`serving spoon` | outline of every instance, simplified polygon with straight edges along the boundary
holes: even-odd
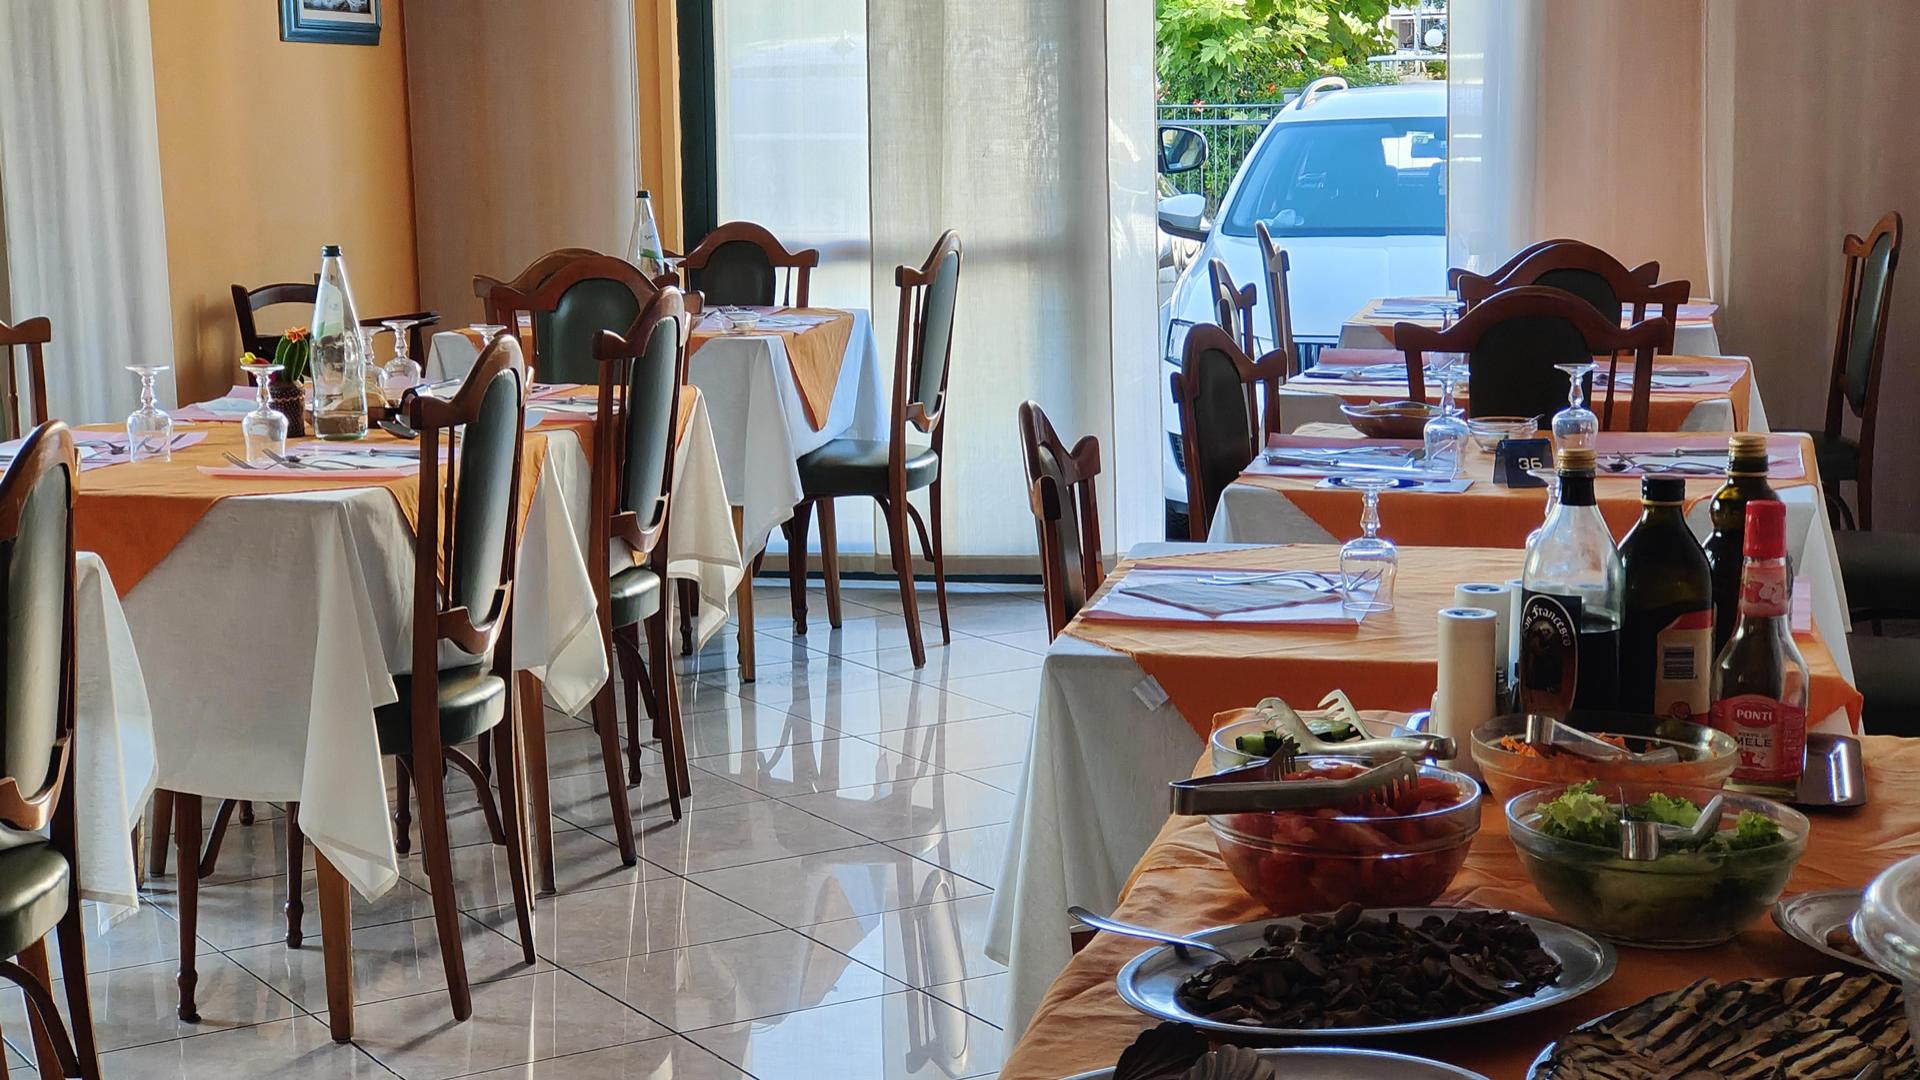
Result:
[[[1075,905],[1067,909],[1069,915],[1083,924],[1097,930],[1173,946],[1177,957],[1185,962],[1193,962],[1187,950],[1197,950],[1211,954],[1226,962],[1239,959],[1214,945],[1194,939],[1124,923],[1096,914],[1081,906]]]

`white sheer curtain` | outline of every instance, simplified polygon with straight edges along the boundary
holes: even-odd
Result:
[[[13,1],[0,7],[0,196],[4,196],[10,311],[15,320],[43,314],[54,324],[46,371],[50,414],[74,422],[121,420],[134,405],[137,383],[123,368],[129,362],[171,363],[172,340],[148,5],[146,0],[65,0],[55,3]],[[172,382],[163,379],[163,393],[171,400]]]
[[[1533,240],[1535,149],[1538,61],[1545,0],[1454,0],[1448,10],[1448,264],[1482,272],[1498,266],[1512,253]]]

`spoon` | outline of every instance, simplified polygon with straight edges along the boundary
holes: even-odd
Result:
[[[1083,924],[1097,930],[1173,946],[1177,957],[1190,963],[1192,959],[1186,950],[1193,949],[1209,953],[1229,962],[1238,959],[1217,947],[1201,941],[1116,921],[1106,917],[1096,915],[1083,907],[1075,905],[1068,908],[1068,914]]]

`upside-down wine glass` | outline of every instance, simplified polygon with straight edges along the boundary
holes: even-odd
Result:
[[[270,466],[275,464],[274,455],[285,455],[288,421],[284,415],[270,406],[270,385],[272,376],[282,370],[282,366],[268,361],[258,361],[241,365],[254,379],[257,392],[257,407],[243,417],[241,423],[246,461],[251,465]]]
[[[1379,493],[1394,484],[1394,478],[1373,475],[1343,477],[1342,484],[1360,491],[1362,495],[1361,536],[1343,543],[1340,552],[1343,605],[1350,613],[1371,613],[1392,610],[1394,585],[1397,572],[1397,550],[1392,541],[1379,536]]]
[[[1444,359],[1444,365],[1436,368],[1434,375],[1439,384],[1439,413],[1430,419],[1423,427],[1424,460],[1426,469],[1448,479],[1456,478],[1464,469],[1464,457],[1471,438],[1469,426],[1456,408],[1455,387],[1459,372],[1458,354],[1442,354],[1435,359]]]
[[[1556,452],[1569,448],[1595,448],[1599,426],[1599,419],[1587,406],[1585,399],[1585,381],[1595,368],[1593,361],[1556,364],[1557,369],[1567,374],[1570,380],[1567,407],[1556,412],[1552,419],[1553,442]]]
[[[423,378],[422,365],[410,356],[410,331],[423,320],[406,318],[386,319],[382,324],[392,332],[394,340],[394,356],[384,365],[383,372],[386,391],[390,400],[397,401],[401,393],[421,382]]]
[[[172,417],[156,405],[155,381],[159,373],[170,370],[170,365],[127,365],[127,369],[141,378],[140,407],[130,414],[126,423],[129,459],[136,462],[149,459],[170,460],[174,433]]]

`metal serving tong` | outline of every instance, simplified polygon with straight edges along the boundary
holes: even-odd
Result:
[[[1301,716],[1279,698],[1266,698],[1255,707],[1255,715],[1267,721],[1269,726],[1281,739],[1291,741],[1300,757],[1333,756],[1374,760],[1393,758],[1451,760],[1457,756],[1457,746],[1453,738],[1422,732],[1401,736],[1375,736],[1363,734],[1360,738],[1332,742],[1317,736]]]
[[[1671,763],[1679,760],[1678,751],[1672,747],[1664,747],[1642,753],[1636,753],[1608,742],[1550,715],[1534,713],[1527,716],[1523,735],[1524,741],[1535,746],[1550,747],[1596,761],[1617,761],[1630,759],[1638,763],[1653,764]]]
[[[1725,796],[1716,795],[1701,809],[1694,825],[1687,827],[1621,818],[1620,858],[1631,861],[1653,861],[1659,859],[1664,843],[1683,842],[1689,850],[1697,848],[1717,831],[1725,809]]]
[[[1172,813],[1179,815],[1198,815],[1363,806],[1371,802],[1389,802],[1409,788],[1418,777],[1418,767],[1410,757],[1398,756],[1351,778],[1339,780],[1285,780],[1297,766],[1296,747],[1283,741],[1280,751],[1269,758],[1212,775],[1170,783]]]

